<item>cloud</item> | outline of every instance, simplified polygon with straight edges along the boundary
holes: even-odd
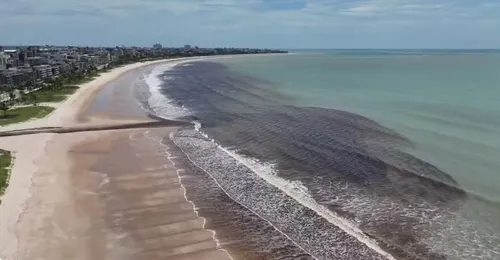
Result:
[[[345,14],[356,15],[377,15],[402,14],[415,14],[428,13],[438,9],[446,8],[446,4],[436,4],[436,0],[431,2],[422,0],[420,1],[402,0],[371,0],[353,4],[353,5],[340,11]]]
[[[211,46],[226,45],[266,47],[312,48],[343,47],[471,47],[500,46],[500,37],[496,31],[500,28],[500,3],[495,0],[290,0],[123,0],[119,2],[112,0],[43,0],[0,0],[0,34],[9,36],[6,40],[15,43],[22,41],[81,44],[96,45],[149,45],[158,42],[168,45],[182,45],[186,43]],[[12,31],[13,26],[20,29]]]

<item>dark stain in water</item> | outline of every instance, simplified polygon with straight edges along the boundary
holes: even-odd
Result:
[[[365,117],[344,111],[322,108],[294,106],[292,100],[277,93],[276,86],[263,81],[232,74],[223,65],[207,62],[198,62],[188,66],[177,67],[165,73],[170,79],[163,86],[163,93],[193,112],[193,117],[188,117],[183,120],[195,120],[202,122],[202,131],[225,147],[236,149],[240,153],[274,165],[279,176],[289,181],[300,181],[318,203],[358,225],[364,233],[379,242],[380,246],[400,259],[447,259],[425,242],[450,223],[446,222],[458,211],[467,195],[458,186],[451,176],[435,167],[405,152],[406,148],[411,147],[411,141],[391,130]]]

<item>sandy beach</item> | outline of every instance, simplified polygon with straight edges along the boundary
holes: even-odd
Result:
[[[8,188],[2,198],[0,209],[0,260],[27,259],[215,259],[231,259],[227,252],[220,247],[212,231],[204,229],[205,219],[199,217],[192,203],[186,199],[185,192],[173,163],[166,156],[164,145],[154,137],[156,131],[166,136],[176,127],[158,127],[100,131],[84,131],[63,134],[45,133],[0,138],[0,148],[14,152],[15,159]],[[6,131],[32,128],[89,126],[152,121],[144,114],[140,115],[138,105],[131,96],[133,85],[129,80],[140,76],[140,70],[163,60],[129,65],[107,72],[91,82],[81,85],[79,90],[62,103],[55,105],[57,109],[46,118],[3,127],[0,131]],[[96,109],[94,105],[97,101],[108,105]]]

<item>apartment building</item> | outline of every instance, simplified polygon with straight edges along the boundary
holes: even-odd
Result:
[[[54,76],[53,71],[53,67],[49,65],[41,65],[37,66],[34,66],[33,69],[35,72],[37,80],[38,79],[45,79],[45,78]],[[57,72],[58,74],[58,71]]]
[[[7,60],[8,56],[2,51],[0,53],[0,71],[3,71],[7,69]]]

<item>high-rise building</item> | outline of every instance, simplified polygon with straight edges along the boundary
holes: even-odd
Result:
[[[18,54],[18,60],[22,62],[20,63],[25,63],[26,61],[27,56],[27,52],[25,50],[21,50]]]
[[[33,68],[36,74],[36,76],[38,79],[42,79],[53,76],[53,71],[51,66],[47,65],[40,65],[38,66],[34,66]],[[57,72],[58,73],[59,73],[58,69]]]
[[[0,51],[0,71],[6,70],[7,62],[7,60],[8,56],[2,51]]]
[[[29,46],[27,49],[27,57],[33,57],[37,56],[38,52],[38,47],[34,46]]]

